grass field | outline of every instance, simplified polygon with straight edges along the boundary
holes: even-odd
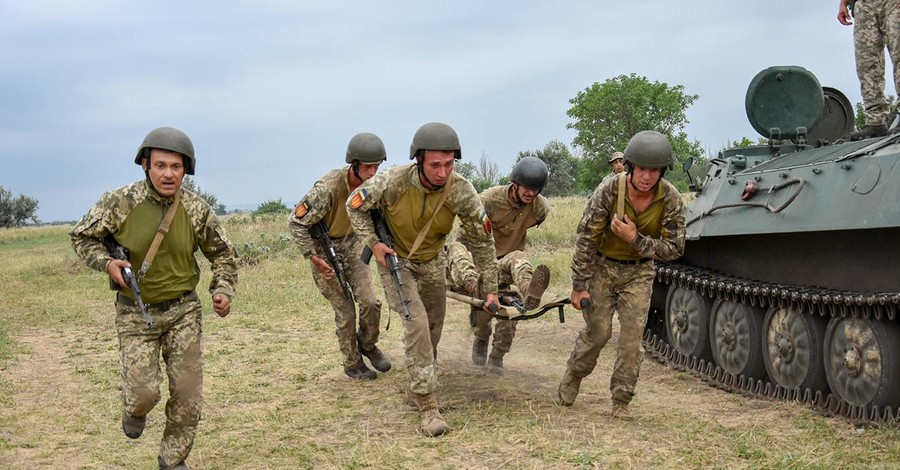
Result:
[[[288,237],[285,218],[228,217],[226,230],[245,260],[232,314],[223,320],[212,314],[205,294],[205,395],[203,419],[189,463],[194,469],[330,468],[900,468],[900,430],[872,426],[858,429],[844,420],[823,417],[801,404],[751,399],[710,388],[690,376],[645,360],[632,409],[635,421],[612,420],[608,387],[616,334],[572,408],[555,407],[551,399],[583,320],[572,308],[561,325],[554,314],[521,324],[512,352],[506,357],[507,374],[497,377],[471,364],[467,308],[451,302],[439,354],[439,403],[453,431],[442,438],[428,438],[417,433],[417,412],[405,405],[401,319],[394,313],[380,343],[396,365],[373,382],[355,383],[343,377],[331,311],[310,280],[309,269]],[[119,420],[121,412],[113,300],[104,274],[88,270],[71,250],[64,226],[0,230],[0,468],[154,468],[164,421],[162,405],[151,411],[144,437],[132,442],[122,434]],[[585,200],[579,198],[552,199],[553,215],[530,239],[533,260],[549,264],[553,278],[548,295],[569,293],[569,265],[575,229]],[[201,281],[201,290],[208,282],[208,272]]]

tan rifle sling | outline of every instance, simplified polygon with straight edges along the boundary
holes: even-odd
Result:
[[[624,210],[625,202],[627,172],[620,173],[618,180],[618,191],[616,209],[616,216],[620,221],[624,221],[625,209]]]
[[[180,202],[181,189],[179,189],[164,216],[158,228],[154,238],[141,266],[137,276],[139,280],[143,278],[146,273],[149,269],[156,254],[165,236],[168,232]]]

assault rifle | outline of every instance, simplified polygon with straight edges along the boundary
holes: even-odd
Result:
[[[325,254],[328,262],[334,270],[336,277],[342,288],[345,299],[351,302],[354,300],[350,287],[343,273],[333,245],[328,233],[328,229],[323,220],[320,221],[308,228],[309,234],[318,242],[319,246]]]
[[[133,271],[130,267],[122,267],[122,275],[124,279],[129,286],[135,298],[135,302],[140,310],[143,317],[147,324],[148,328],[153,329],[154,325],[153,321],[141,296],[141,291],[136,277]],[[128,261],[128,253],[110,234],[102,241],[111,256],[116,259]],[[119,290],[120,286],[110,278],[110,290]]]
[[[402,289],[403,284],[400,272],[399,260],[397,256],[389,254],[385,256],[385,261],[388,268],[396,290],[398,294],[402,310],[401,314],[405,320],[411,320],[411,314],[408,307],[410,299],[405,298]],[[376,235],[381,242],[393,249],[394,245],[393,237],[390,231],[381,209],[376,208],[369,211],[375,230]],[[370,247],[365,246],[360,259],[364,264],[368,264],[373,254]]]

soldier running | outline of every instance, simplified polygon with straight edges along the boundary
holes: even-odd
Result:
[[[209,204],[194,193],[182,188],[184,174],[193,175],[195,167],[194,147],[187,135],[178,129],[163,127],[151,131],[143,141],[133,161],[144,169],[145,179],[104,194],[100,200],[70,232],[73,249],[91,268],[107,272],[118,288],[115,323],[119,342],[123,405],[122,428],[128,438],[137,439],[143,433],[147,415],[160,399],[160,356],[165,363],[170,394],[165,407],[166,420],[158,459],[159,469],[188,469],[185,461],[191,450],[201,414],[203,374],[202,347],[202,307],[195,289],[200,277],[200,268],[193,254],[199,249],[210,262],[212,277],[209,287],[213,309],[221,318],[229,314],[237,280],[237,255]],[[122,271],[132,266],[142,266],[137,276],[141,297],[131,291]],[[124,248],[130,255],[127,260],[113,259],[103,240]],[[149,323],[142,315],[143,306],[149,313]]]
[[[385,255],[396,254],[402,259],[400,272],[404,299],[409,299],[408,308],[412,318],[404,321],[404,338],[407,373],[409,377],[408,390],[420,410],[421,431],[430,436],[438,436],[451,430],[438,410],[435,393],[438,384],[435,363],[446,311],[444,243],[457,215],[469,240],[475,263],[484,276],[483,290],[487,292],[486,305],[497,304],[497,267],[490,223],[473,185],[453,170],[455,161],[461,158],[461,150],[457,133],[445,123],[429,123],[420,127],[415,134],[410,149],[410,160],[415,159],[416,164],[394,167],[373,177],[351,193],[347,205],[352,227],[376,256],[387,299],[391,308],[399,313],[405,310],[385,262]],[[395,243],[392,249],[376,237],[372,220],[367,211],[382,208]]]
[[[385,146],[377,135],[366,132],[354,135],[348,144],[345,161],[348,165],[330,172],[317,182],[297,205],[289,220],[289,229],[304,258],[310,261],[313,280],[322,294],[330,303],[333,309],[339,348],[342,355],[344,372],[350,379],[373,380],[377,374],[367,367],[362,357],[367,357],[373,367],[380,372],[388,372],[392,364],[378,347],[381,301],[376,298],[370,268],[359,260],[359,254],[363,247],[361,239],[353,232],[345,205],[350,192],[375,175],[381,163],[386,160]],[[334,249],[339,269],[348,286],[341,285],[334,266],[327,262],[323,246],[315,241],[310,231],[315,230],[320,222],[325,225],[321,237],[328,237]],[[357,330],[357,318],[355,300],[359,305],[359,321]]]
[[[610,338],[613,313],[618,312],[620,328],[617,356],[610,382],[613,418],[629,419],[628,405],[632,400],[643,356],[641,338],[648,314],[652,284],[655,277],[654,259],[673,260],[683,254],[685,229],[682,199],[677,189],[662,176],[673,161],[671,144],[663,134],[655,131],[641,131],[631,138],[625,151],[626,173],[597,187],[588,203],[578,228],[575,251],[572,263],[573,278],[572,305],[583,312],[585,327],[580,331],[556,396],[557,404],[570,407],[576,399],[582,379],[593,371],[600,352]],[[584,298],[592,302],[584,310],[580,306]]]

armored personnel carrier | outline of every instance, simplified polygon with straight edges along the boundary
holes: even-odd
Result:
[[[847,140],[854,123],[851,103],[840,91],[822,86],[813,74],[799,66],[778,66],[761,71],[750,83],[745,101],[748,118],[767,144],[722,151],[712,160],[705,178],[694,177],[696,196],[686,207],[687,240],[684,256],[675,263],[659,264],[645,346],[659,359],[725,389],[773,398],[805,401],[828,413],[859,420],[897,421],[900,404],[900,204],[900,134],[853,142]]]

